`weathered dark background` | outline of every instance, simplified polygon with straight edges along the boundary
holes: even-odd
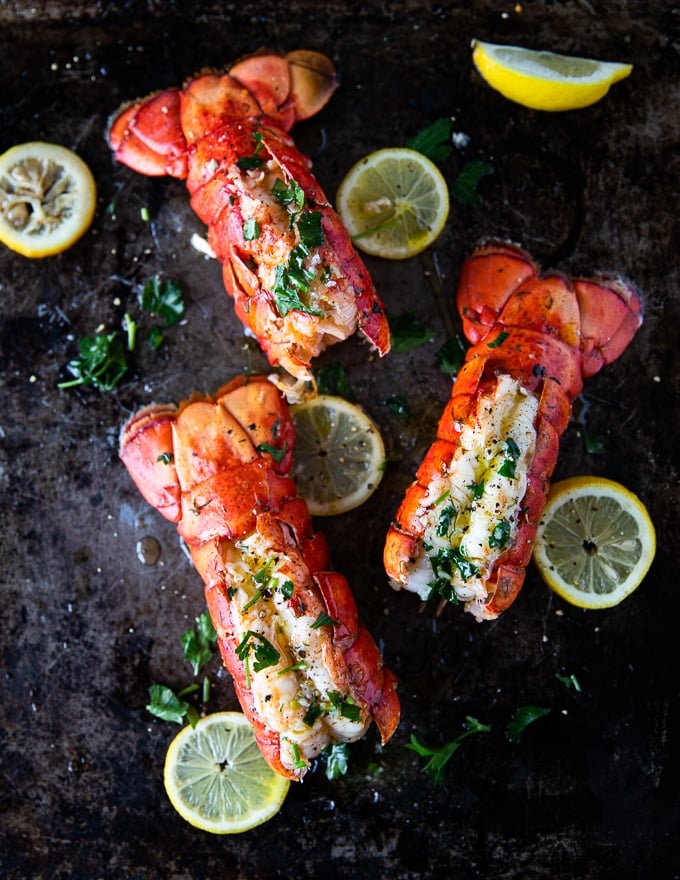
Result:
[[[680,876],[680,832],[677,583],[679,384],[678,252],[680,5],[621,1],[315,2],[66,2],[0,2],[0,150],[25,140],[44,139],[74,147],[92,167],[99,186],[98,212],[90,233],[68,253],[40,262],[0,250],[0,423],[1,535],[0,875],[8,880],[43,878],[147,880],[358,878],[671,878]],[[162,759],[177,728],[146,713],[148,685],[157,681],[181,689],[193,676],[181,654],[180,635],[204,608],[201,588],[170,525],[145,506],[116,458],[118,427],[140,405],[215,389],[233,374],[265,367],[257,348],[245,339],[221,287],[219,267],[189,247],[191,232],[202,232],[179,181],[144,179],[113,163],[103,137],[107,117],[122,101],[180,81],[202,66],[220,66],[261,46],[325,50],[337,64],[343,84],[322,114],[297,128],[298,143],[314,157],[317,176],[331,197],[353,160],[378,147],[399,145],[434,119],[448,114],[466,138],[443,168],[450,182],[469,159],[487,160],[495,170],[481,185],[482,204],[453,210],[445,232],[429,253],[402,264],[367,260],[390,315],[410,310],[438,332],[432,345],[378,362],[354,339],[323,359],[343,363],[356,396],[379,423],[389,448],[389,467],[380,489],[361,510],[321,524],[354,589],[362,613],[399,677],[404,719],[393,741],[381,750],[373,733],[353,748],[348,776],[330,784],[320,768],[294,789],[274,821],[243,836],[218,838],[193,830],[174,813],[162,790]],[[634,279],[646,296],[646,323],[624,357],[588,383],[563,442],[557,476],[594,472],[619,480],[643,497],[658,528],[659,550],[651,572],[636,594],[614,610],[590,614],[562,603],[530,569],[520,600],[500,621],[482,626],[450,607],[440,618],[387,587],[380,559],[387,524],[429,441],[451,383],[437,368],[435,351],[459,327],[451,306],[460,263],[481,236],[512,237],[544,263],[577,274],[614,269]],[[513,105],[488,88],[472,68],[469,46],[473,37],[634,63],[633,75],[592,108],[565,114],[540,114]],[[57,389],[80,336],[117,327],[144,280],[157,273],[182,282],[188,305],[185,323],[172,329],[160,353],[138,348],[134,368],[115,393]],[[407,743],[411,734],[435,746],[461,734],[467,714],[492,725],[492,732],[467,739],[449,763],[444,786],[432,785]],[[552,709],[513,745],[504,732],[514,709],[529,703]],[[213,663],[210,709],[237,708],[230,682]],[[143,566],[134,548],[148,534],[162,544],[159,564]],[[383,401],[405,390],[411,416],[392,415]],[[584,430],[603,440],[603,455],[585,453]],[[576,675],[582,692],[567,689],[556,675]]]

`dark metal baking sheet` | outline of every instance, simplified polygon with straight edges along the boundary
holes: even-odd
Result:
[[[6,878],[126,878],[396,878],[672,878],[680,871],[677,837],[680,821],[675,537],[678,518],[679,365],[678,240],[680,14],[676,3],[588,2],[348,2],[70,2],[0,3],[0,149],[34,138],[60,142],[79,151],[95,172],[100,194],[94,225],[85,238],[64,255],[37,262],[0,250],[0,425],[1,537],[0,874]],[[436,332],[432,344],[379,361],[356,339],[324,356],[343,365],[356,396],[377,421],[387,442],[390,463],[378,492],[360,510],[321,524],[367,622],[399,678],[404,717],[393,741],[383,750],[372,733],[352,750],[349,775],[331,784],[320,768],[292,790],[278,817],[243,836],[220,838],[194,831],[173,812],[162,789],[162,761],[175,727],[145,712],[149,683],[183,687],[192,675],[181,655],[180,635],[204,608],[200,583],[183,555],[172,527],[144,505],[116,457],[119,426],[132,411],[151,400],[176,401],[195,390],[212,391],[236,373],[266,366],[256,346],[245,338],[221,286],[219,267],[189,247],[190,234],[202,231],[179,181],[145,179],[113,163],[103,137],[107,117],[121,102],[182,80],[202,66],[219,67],[263,45],[286,50],[302,46],[327,52],[337,64],[343,83],[326,109],[294,131],[330,196],[354,160],[379,147],[399,145],[437,117],[450,115],[460,139],[444,170],[449,181],[472,158],[491,163],[479,206],[454,206],[444,234],[427,254],[399,264],[366,259],[390,315],[412,311]],[[619,607],[602,613],[580,611],[553,597],[532,568],[517,603],[499,621],[482,626],[450,607],[440,616],[388,588],[381,564],[382,541],[391,517],[429,442],[451,386],[434,353],[459,327],[451,301],[461,262],[480,237],[501,236],[520,242],[545,265],[577,274],[616,269],[634,280],[646,296],[646,322],[625,356],[588,382],[563,441],[557,477],[590,472],[622,481],[645,500],[659,532],[658,556],[643,586]],[[635,63],[634,73],[591,109],[543,115],[511,104],[487,87],[471,67],[469,45],[475,37]],[[132,372],[114,393],[56,389],[80,336],[117,326],[141,283],[158,272],[183,284],[188,312],[157,354],[140,347]],[[490,733],[468,738],[450,761],[443,786],[432,785],[407,743],[412,733],[433,746],[457,737],[468,714],[492,726]],[[513,745],[504,734],[513,710],[528,703],[552,710]],[[236,708],[233,689],[215,661],[210,709]],[[134,549],[145,534],[161,542],[160,562],[145,567]],[[395,416],[384,403],[397,390],[407,396],[410,417]],[[602,455],[584,451],[585,431],[603,440]],[[581,691],[566,689],[557,675],[576,675]]]

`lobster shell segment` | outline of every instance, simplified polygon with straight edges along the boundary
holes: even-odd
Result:
[[[223,279],[240,321],[258,340],[271,365],[284,373],[274,380],[294,401],[314,391],[311,361],[329,347],[359,331],[382,356],[390,350],[389,328],[383,307],[368,272],[341,221],[311,171],[311,161],[297,149],[288,133],[295,122],[308,118],[326,105],[338,84],[333,63],[325,56],[306,49],[286,54],[260,53],[241,59],[225,73],[204,72],[189,80],[181,89],[168,89],[120,108],[109,122],[108,140],[116,160],[143,174],[185,178],[194,211],[208,227],[208,242],[223,267]]]
[[[436,430],[437,435],[397,511],[384,545],[384,566],[394,588],[417,592],[424,600],[433,595],[462,605],[480,621],[495,618],[512,604],[521,588],[559,452],[559,441],[569,422],[573,399],[581,392],[584,380],[621,355],[643,321],[642,296],[630,281],[603,275],[590,279],[571,279],[559,273],[540,274],[538,266],[525,251],[507,242],[491,242],[480,245],[462,265],[456,302],[470,346]]]
[[[238,377],[209,398],[196,395],[179,406],[153,405],[134,416],[122,428],[120,457],[144,497],[176,526],[204,583],[207,605],[217,633],[221,656],[232,677],[241,707],[253,725],[262,754],[275,771],[291,779],[301,779],[312,761],[328,744],[359,739],[374,720],[384,743],[394,734],[400,715],[395,676],[386,668],[373,638],[360,619],[351,590],[344,576],[330,568],[328,547],[323,534],[314,531],[309,511],[289,475],[295,438],[289,408],[279,390],[264,377]]]

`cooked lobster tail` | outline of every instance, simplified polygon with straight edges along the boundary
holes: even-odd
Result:
[[[264,377],[238,377],[210,397],[195,396],[179,406],[150,406],[131,418],[122,429],[120,456],[144,498],[176,525],[204,582],[207,602],[223,660],[233,677],[238,700],[253,725],[263,756],[276,771],[292,779],[301,779],[314,758],[330,743],[356,740],[374,720],[385,743],[395,731],[400,715],[395,676],[385,667],[375,642],[360,620],[347,580],[329,567],[329,554],[324,536],[313,529],[309,511],[289,475],[295,434],[289,410],[278,389]]]
[[[145,175],[168,175],[185,179],[194,211],[208,227],[208,242],[223,266],[224,283],[242,323],[258,340],[270,363],[283,369],[284,377],[274,379],[294,401],[314,387],[310,361],[325,349],[360,330],[382,356],[391,347],[386,315],[366,268],[340,220],[311,172],[311,161],[296,148],[288,132],[294,123],[319,111],[330,98],[338,83],[331,61],[319,53],[302,50],[286,54],[262,53],[243,59],[224,74],[202,73],[180,88],[169,89],[120,108],[109,123],[108,141],[118,161]]]
[[[559,440],[569,421],[573,400],[582,390],[582,380],[620,356],[642,323],[642,300],[635,286],[623,279],[603,276],[591,279],[570,279],[556,272],[540,276],[537,264],[520,248],[500,241],[480,245],[462,266],[456,302],[470,346],[437,429],[437,434],[398,510],[387,536],[383,561],[393,586],[418,593],[424,600],[433,595],[461,604],[479,620],[493,619],[510,606],[520,591],[558,454]]]

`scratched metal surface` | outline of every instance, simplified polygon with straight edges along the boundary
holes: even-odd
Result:
[[[90,233],[67,254],[36,263],[0,250],[0,433],[1,527],[0,874],[8,880],[36,878],[171,880],[367,877],[624,878],[678,876],[680,812],[675,539],[678,519],[679,350],[678,243],[680,8],[676,3],[590,2],[303,3],[52,2],[0,3],[0,148],[39,138],[76,148],[92,167],[99,186],[98,210]],[[381,750],[373,733],[352,749],[349,775],[331,784],[320,768],[292,790],[279,816],[257,831],[231,838],[213,838],[186,826],[167,803],[161,780],[163,756],[176,727],[145,712],[149,684],[187,685],[192,673],[181,656],[180,635],[204,608],[201,590],[170,525],[143,504],[116,458],[118,428],[131,412],[150,401],[176,401],[195,390],[212,391],[234,374],[266,366],[254,343],[245,339],[221,287],[219,267],[189,247],[190,234],[203,231],[179,181],[145,179],[113,164],[103,138],[107,116],[123,101],[182,80],[199,67],[221,65],[261,46],[316,48],[334,57],[343,84],[322,114],[297,128],[298,143],[314,157],[316,175],[331,197],[349,164],[371,150],[401,143],[438,116],[451,115],[462,138],[443,170],[450,182],[470,159],[484,159],[495,169],[481,187],[481,205],[454,209],[446,229],[430,253],[401,264],[366,260],[390,314],[411,311],[437,332],[432,344],[379,361],[356,339],[323,358],[343,364],[357,398],[376,419],[386,439],[390,464],[377,494],[359,511],[322,523],[366,621],[400,680],[403,720],[390,745]],[[640,590],[615,610],[585,613],[554,598],[530,568],[522,595],[500,621],[482,626],[450,607],[439,618],[388,587],[380,562],[384,532],[425,450],[449,392],[451,380],[436,367],[435,352],[460,327],[451,306],[459,265],[480,236],[512,237],[544,263],[577,274],[616,269],[633,279],[646,295],[646,322],[625,356],[589,382],[563,441],[557,476],[594,472],[622,481],[646,501],[660,534],[658,557]],[[487,87],[471,68],[469,42],[474,36],[635,63],[634,74],[597,105],[577,113],[542,115],[511,105]],[[131,373],[114,393],[56,389],[80,336],[118,327],[140,284],[157,272],[182,283],[189,308],[156,355],[140,346]],[[404,747],[412,733],[433,746],[458,736],[468,714],[492,726],[492,732],[467,739],[450,762],[443,786],[430,784],[416,755]],[[504,731],[513,709],[529,703],[552,710],[514,745]],[[237,708],[232,687],[215,660],[210,710]],[[150,567],[137,559],[136,543],[149,534],[161,543],[161,561]],[[383,403],[396,390],[406,393],[411,417],[396,417]],[[584,429],[603,439],[603,455],[584,452]],[[556,675],[575,674],[582,692],[567,690]]]

